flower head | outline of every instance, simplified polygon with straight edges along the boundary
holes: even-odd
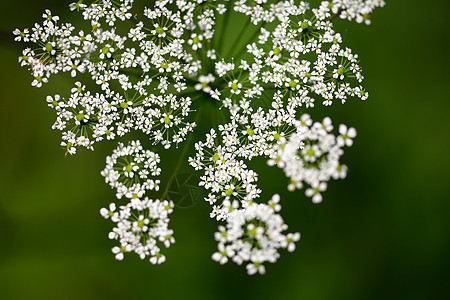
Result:
[[[301,238],[299,233],[285,235],[283,232],[287,227],[280,215],[279,216],[271,205],[251,203],[247,208],[233,211],[227,220],[226,228],[222,227],[220,232],[216,233],[216,239],[219,243],[217,252],[212,255],[213,260],[217,261],[222,264],[226,263],[229,259],[238,264],[247,263],[246,267],[248,274],[252,275],[256,273],[264,274],[266,270],[263,263],[268,262],[275,263],[279,257],[278,249],[283,248],[288,248],[292,252],[295,248],[295,242]],[[273,195],[271,202],[279,201],[279,195]]]
[[[87,3],[81,0],[69,5],[70,10],[80,12],[89,29],[79,30],[72,24],[63,22],[48,9],[42,14],[43,20],[32,27],[13,31],[15,41],[27,43],[18,60],[20,65],[28,68],[32,76],[31,85],[40,88],[59,73],[68,73],[74,82],[71,89],[46,97],[46,104],[57,116],[52,128],[61,132],[61,145],[67,154],[74,155],[84,148],[92,150],[98,142],[120,139],[118,146],[106,160],[106,166],[101,174],[123,204],[112,204],[100,210],[101,215],[115,224],[108,237],[119,241],[119,245],[111,249],[117,260],[123,260],[124,253],[133,252],[157,265],[167,259],[161,252],[162,246],[169,247],[175,240],[167,222],[175,204],[165,199],[193,143],[194,151],[187,160],[199,175],[199,185],[209,193],[204,199],[211,205],[210,217],[223,222],[215,236],[219,249],[211,257],[222,265],[230,260],[238,264],[245,263],[248,274],[266,273],[265,263],[277,261],[280,247],[295,251],[295,243],[301,236],[297,233],[283,234],[287,227],[279,213],[281,209],[280,197],[276,194],[268,201],[261,200],[262,188],[258,186],[258,173],[250,168],[252,159],[261,157],[282,169],[289,180],[288,189],[292,191],[306,186],[305,193],[315,203],[321,202],[329,180],[344,178],[348,168],[340,162],[344,146],[351,146],[356,135],[355,128],[339,125],[339,135],[333,134],[333,125],[329,116],[317,123],[305,112],[319,105],[330,106],[356,98],[367,100],[368,93],[362,85],[364,78],[358,54],[346,46],[342,36],[334,27],[335,20],[344,19],[369,24],[371,11],[384,5],[384,0],[339,0],[323,1],[317,8],[304,1],[230,0],[155,0],[139,11],[133,0],[100,0]],[[159,177],[165,166],[161,166],[160,155],[170,148],[178,159],[168,182],[161,182]],[[239,32],[231,32],[229,20],[241,20],[243,25]],[[154,193],[161,200],[150,200]],[[135,140],[137,134],[144,138]]]
[[[174,206],[173,202],[167,201],[153,200],[146,198],[142,199],[136,198],[124,206],[120,206],[119,212],[115,212],[115,205],[111,204],[109,210],[105,208],[101,209],[101,213],[106,219],[111,216],[111,220],[116,224],[109,235],[110,239],[119,240],[120,246],[112,247],[112,252],[114,253],[117,260],[123,260],[124,253],[133,252],[139,255],[141,259],[149,257],[149,261],[153,264],[160,264],[165,261],[165,257],[161,252],[159,244],[163,244],[167,248],[176,241],[173,237],[173,230],[168,228],[169,216]]]

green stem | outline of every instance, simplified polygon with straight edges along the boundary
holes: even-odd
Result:
[[[236,38],[229,51],[227,56],[226,56],[227,58],[230,57],[233,52],[233,51],[236,47],[240,41],[241,38],[244,33],[247,29],[247,28],[251,23],[250,19],[248,19],[246,23],[242,28],[240,32],[237,34]]]
[[[338,12],[326,20],[329,21],[330,21],[330,22],[337,18],[345,9],[343,9],[341,8]]]
[[[181,167],[183,160],[187,153],[191,144],[193,139],[194,133],[191,132],[189,135],[187,140],[184,146],[181,154],[178,161],[173,173],[172,174],[171,178],[170,178],[162,196],[161,195],[160,201],[163,201],[169,190],[169,189],[173,182],[178,172]],[[201,114],[197,114],[197,117],[195,121],[197,121],[198,117]]]
[[[224,21],[223,20],[221,31],[220,30],[221,36],[218,47],[218,53],[221,53],[222,48],[225,35],[225,30],[228,23],[229,19],[230,12],[232,8],[232,5],[233,1],[231,0],[229,0],[228,3]]]
[[[266,22],[262,22],[255,32],[249,40],[249,41],[242,46],[236,54],[237,55],[236,58],[237,59],[241,57],[245,50],[247,45],[251,43],[258,35],[260,32],[262,27],[263,28],[266,24]]]

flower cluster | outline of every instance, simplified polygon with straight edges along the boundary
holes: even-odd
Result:
[[[215,233],[215,238],[218,242],[218,251],[212,255],[213,260],[217,261],[221,264],[225,263],[230,259],[239,265],[245,262],[249,262],[246,266],[248,274],[254,274],[258,272],[264,275],[265,269],[263,263],[268,262],[275,263],[279,256],[278,249],[283,248],[287,248],[291,252],[295,250],[295,242],[301,238],[299,233],[290,233],[285,236],[282,232],[288,228],[280,215],[276,213],[281,209],[279,202],[280,198],[278,194],[275,194],[268,204],[260,204],[252,203],[245,209],[233,211],[227,220],[226,226],[219,226],[219,232]]]
[[[206,142],[197,142],[195,146],[197,151],[195,157],[189,158],[190,164],[197,170],[204,170],[204,175],[200,177],[200,181],[199,185],[211,191],[205,199],[213,208],[210,217],[219,220],[223,220],[227,218],[230,212],[238,208],[244,208],[252,201],[259,197],[261,190],[257,188],[256,183],[258,178],[257,174],[253,170],[249,170],[242,160],[237,159],[236,152],[236,148],[231,145],[214,145],[219,140],[214,129],[211,129]],[[222,131],[223,135],[226,132]],[[222,138],[221,142],[225,141]]]
[[[148,109],[142,109],[136,112],[135,116],[137,120],[136,122],[138,129],[142,130],[156,144],[160,142],[166,150],[171,147],[172,143],[178,144],[184,140],[189,132],[192,132],[197,123],[193,122],[185,122],[184,119],[189,115],[191,102],[189,97],[179,99],[174,95],[156,96],[152,94],[144,100],[143,107]]]
[[[278,19],[279,23],[273,30],[268,30],[262,27],[258,37],[258,41],[247,45],[246,49],[250,57],[239,62],[227,62],[223,60],[216,63],[216,71],[218,75],[228,82],[224,89],[211,91],[211,96],[217,99],[222,96],[223,105],[235,109],[239,108],[239,101],[254,101],[261,98],[264,91],[278,91],[273,93],[273,100],[281,98],[287,110],[294,110],[301,106],[314,107],[314,96],[319,96],[324,99],[321,103],[326,106],[331,105],[336,100],[345,103],[348,97],[358,97],[365,101],[369,95],[361,85],[355,85],[362,82],[361,68],[358,64],[358,55],[353,53],[350,48],[341,47],[342,39],[340,34],[335,32],[330,21],[330,9],[323,5],[318,9],[311,10],[313,17],[308,16],[309,11],[307,5],[296,6],[285,3],[287,5],[275,15]],[[248,75],[241,76],[246,70]],[[240,52],[237,57],[243,56]]]
[[[123,259],[123,252],[135,252],[142,258],[150,256],[151,263],[162,263],[165,259],[156,243],[161,241],[167,247],[174,242],[172,230],[168,229],[168,216],[175,206],[165,198],[195,137],[195,153],[188,158],[189,163],[199,174],[199,185],[209,192],[205,199],[212,207],[210,217],[227,224],[219,226],[217,237],[219,251],[212,256],[214,260],[224,264],[229,258],[240,265],[246,261],[248,274],[265,273],[264,263],[277,261],[280,247],[293,251],[300,234],[282,234],[287,227],[278,213],[281,208],[277,194],[268,203],[260,199],[262,190],[258,185],[258,173],[248,167],[248,162],[256,157],[263,157],[272,165],[278,165],[290,180],[288,189],[293,191],[307,184],[306,195],[316,203],[321,202],[326,183],[332,178],[345,178],[347,169],[340,161],[344,146],[351,146],[356,130],[340,124],[338,137],[332,133],[333,127],[329,118],[315,124],[306,112],[319,103],[325,106],[345,102],[352,98],[367,99],[368,93],[363,86],[363,76],[358,54],[345,46],[342,35],[336,31],[333,22],[343,19],[369,24],[373,8],[384,6],[384,0],[341,0],[323,1],[314,9],[305,1],[231,0],[157,0],[140,9],[132,0],[96,0],[89,4],[81,0],[69,6],[71,10],[80,12],[86,27],[75,28],[72,24],[60,22],[60,18],[45,10],[42,23],[14,32],[15,40],[29,44],[19,58],[19,64],[29,68],[33,77],[32,86],[40,87],[57,73],[67,73],[74,78],[73,87],[66,93],[60,92],[47,97],[47,104],[57,115],[52,128],[62,132],[62,145],[67,154],[75,154],[80,147],[93,150],[97,142],[118,139],[122,141],[106,160],[106,168],[100,173],[114,190],[119,201],[129,201],[117,211],[114,203],[100,212],[116,224],[109,237],[120,241],[120,246],[112,248],[118,259]],[[168,182],[161,182],[160,152],[182,145],[183,150],[177,152],[178,161]],[[122,142],[127,134],[142,135],[144,139]],[[242,25],[239,32],[231,32],[234,21]]]
[[[122,143],[114,150],[112,155],[106,158],[107,165],[101,173],[105,180],[111,187],[116,189],[116,197],[120,199],[124,195],[128,198],[132,199],[137,198],[141,198],[144,194],[146,190],[159,190],[160,179],[152,179],[160,175],[162,169],[157,166],[161,159],[158,154],[148,150],[144,150],[139,140],[132,141],[126,146]]]
[[[340,135],[336,137],[332,134],[333,126],[330,118],[326,118],[321,122],[316,122],[313,124],[309,114],[304,114],[296,125],[299,130],[287,139],[283,138],[281,142],[273,147],[276,151],[273,156],[268,162],[269,165],[277,165],[284,170],[285,175],[290,179],[289,190],[301,189],[304,181],[311,187],[305,190],[306,196],[311,197],[314,203],[320,203],[322,200],[321,192],[325,191],[327,187],[327,183],[331,178],[338,179],[346,178],[347,166],[341,164],[339,160],[343,153],[342,147],[352,145],[356,132],[355,128],[348,128],[342,123],[339,128]]]
[[[47,83],[50,76],[62,72],[70,72],[74,78],[77,72],[84,72],[85,66],[81,59],[81,55],[89,52],[92,46],[91,42],[92,38],[89,34],[87,38],[82,31],[77,35],[71,36],[75,28],[69,22],[58,26],[59,16],[53,16],[50,10],[46,10],[42,16],[44,20],[41,26],[37,22],[30,31],[27,27],[23,30],[16,29],[13,33],[16,35],[15,41],[20,41],[33,43],[36,47],[35,49],[27,48],[21,53],[23,54],[19,59],[19,63],[23,66],[29,66],[32,71],[33,80],[32,85],[36,87],[41,87],[43,83]]]
[[[367,1],[359,0],[334,0],[331,2],[324,1],[322,4],[324,6],[331,7],[332,12],[336,14],[340,13],[340,18],[345,19],[351,20],[355,19],[358,24],[363,22],[369,26],[371,22],[370,15],[376,7],[383,7],[385,4],[384,0],[371,0]]]
[[[101,94],[89,92],[84,84],[77,81],[68,100],[58,95],[46,99],[57,112],[57,119],[53,128],[63,131],[63,141],[62,146],[67,148],[68,154],[74,154],[79,145],[93,150],[93,144],[106,138],[111,139],[122,136],[134,129],[145,132],[155,143],[160,142],[167,148],[184,140],[188,132],[192,131],[196,124],[185,121],[190,111],[191,98],[174,96],[186,88],[185,77],[196,73],[201,66],[182,46],[184,41],[180,38],[186,25],[181,23],[179,13],[173,13],[163,7],[157,7],[153,10],[146,9],[144,14],[156,28],[152,30],[147,29],[142,21],[130,29],[127,35],[119,35],[114,26],[116,21],[130,19],[129,10],[133,1],[121,1],[122,5],[116,7],[108,0],[100,4],[79,5],[85,19],[91,21],[93,31],[87,34],[81,29],[77,34],[73,25],[69,24],[58,25],[59,17],[51,15],[49,9],[43,14],[44,20],[42,26],[36,23],[32,30],[15,30],[16,40],[32,43],[38,45],[36,49],[26,48],[19,60],[22,66],[27,66],[31,69],[34,79],[32,85],[38,87],[47,82],[50,76],[62,72],[70,72],[73,78],[87,71],[96,85],[102,90]],[[156,22],[164,22],[168,27],[161,28]],[[166,30],[167,34],[156,33]],[[187,14],[192,14],[193,6]],[[156,92],[162,95],[155,96]]]
[[[167,248],[176,241],[173,236],[173,230],[168,228],[169,218],[169,214],[172,213],[174,206],[173,202],[169,201],[152,200],[147,198],[141,199],[133,199],[126,205],[121,207],[118,212],[114,203],[110,204],[109,208],[101,208],[100,213],[106,219],[111,219],[116,225],[109,234],[110,239],[119,240],[120,246],[112,247],[112,251],[118,261],[124,259],[124,253],[133,252],[139,255],[141,259],[150,257],[149,261],[153,264],[161,264],[167,259],[160,251],[160,246],[158,246],[158,242],[163,244]]]

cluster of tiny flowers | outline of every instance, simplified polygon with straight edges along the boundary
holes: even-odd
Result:
[[[161,174],[161,170],[158,166],[160,159],[158,154],[148,150],[144,150],[140,141],[132,141],[126,146],[122,143],[114,150],[112,155],[106,158],[106,167],[100,174],[105,177],[106,183],[116,190],[116,197],[120,199],[124,196],[130,199],[139,198],[143,196],[146,190],[159,190],[160,179],[153,179]]]
[[[106,140],[124,139],[127,134],[141,134],[152,143],[151,150],[145,150],[139,140],[121,143],[106,160],[106,167],[101,173],[121,201],[129,201],[116,212],[116,203],[101,209],[101,215],[116,223],[109,237],[121,243],[112,249],[117,259],[122,260],[125,252],[135,252],[142,258],[149,257],[152,264],[165,262],[158,241],[168,247],[174,242],[173,231],[167,228],[174,205],[165,198],[193,139],[206,114],[211,114],[211,129],[207,128],[206,141],[195,140],[195,154],[188,158],[189,164],[200,173],[199,185],[209,192],[205,200],[211,207],[210,217],[222,223],[215,237],[219,244],[212,258],[222,264],[230,259],[239,264],[246,262],[248,274],[265,273],[264,263],[277,261],[280,247],[292,252],[301,235],[281,233],[288,228],[280,215],[280,197],[275,195],[266,203],[257,204],[262,191],[258,186],[258,174],[246,164],[255,157],[264,157],[270,165],[278,165],[290,180],[288,189],[293,191],[307,184],[306,195],[317,203],[322,201],[322,194],[331,178],[345,178],[347,169],[340,161],[344,146],[351,146],[357,130],[340,124],[338,137],[332,133],[333,127],[329,118],[315,124],[305,112],[319,103],[325,106],[345,102],[351,97],[366,100],[369,94],[361,84],[364,78],[357,54],[343,44],[343,38],[333,27],[333,20],[345,19],[367,24],[374,9],[385,5],[383,0],[337,0],[323,1],[314,9],[305,1],[231,0],[156,0],[141,9],[133,6],[134,0],[94,0],[90,5],[81,0],[70,5],[70,10],[79,12],[86,24],[83,29],[64,23],[49,10],[45,10],[41,24],[37,23],[30,29],[14,30],[15,40],[29,45],[19,58],[20,65],[28,68],[33,78],[31,85],[38,88],[49,82],[50,77],[59,73],[70,74],[74,82],[70,91],[47,96],[46,103],[57,114],[52,129],[62,131],[61,145],[67,154],[76,154],[80,148],[93,150],[96,143]],[[184,147],[172,176],[159,200],[150,200],[159,190],[161,169],[159,151],[176,148],[184,142]],[[247,20],[240,33],[233,33],[232,42],[227,25],[239,18]]]
[[[296,124],[300,131],[293,134],[287,139],[283,139],[280,144],[274,146],[276,151],[268,162],[269,165],[276,165],[284,170],[285,175],[290,179],[290,183],[287,188],[292,191],[303,187],[303,183],[307,183],[310,187],[305,192],[306,196],[311,197],[314,203],[320,203],[322,200],[321,192],[325,191],[327,187],[327,183],[331,178],[336,179],[341,179],[345,178],[348,168],[340,163],[340,158],[343,154],[342,147],[353,145],[353,138],[356,137],[356,130],[345,125],[341,124],[339,127],[339,136],[332,135],[333,126],[330,118],[326,117],[322,122],[313,122],[308,114],[304,114]]]
[[[132,129],[146,133],[155,144],[160,142],[167,150],[173,144],[177,145],[185,139],[187,134],[196,126],[195,122],[186,122],[185,118],[189,115],[191,101],[189,97],[177,97],[172,94],[161,96],[150,95],[146,97],[137,96],[130,98],[123,97],[118,94],[107,96],[97,93],[93,95],[80,82],[76,82],[75,87],[71,89],[71,95],[68,100],[59,95],[47,96],[48,106],[56,111],[57,118],[52,128],[62,131],[62,139],[61,146],[65,148],[69,154],[75,154],[78,146],[84,147],[93,150],[94,143],[107,139],[111,140],[124,135]]]
[[[254,200],[259,197],[261,190],[257,188],[256,184],[258,177],[257,173],[252,170],[249,170],[243,161],[236,158],[236,152],[232,146],[214,145],[218,140],[215,130],[211,129],[210,133],[207,133],[207,142],[197,142],[195,146],[197,151],[195,157],[189,158],[190,164],[197,170],[204,170],[204,175],[200,177],[199,185],[211,191],[205,199],[213,207],[209,217],[219,220],[225,220],[233,210],[246,207]]]
[[[59,16],[53,16],[50,10],[46,10],[42,16],[44,20],[42,24],[36,23],[30,31],[27,27],[23,30],[16,29],[13,33],[15,34],[15,41],[21,41],[34,44],[36,48],[27,48],[21,53],[23,54],[19,59],[19,63],[23,66],[29,66],[32,71],[33,78],[32,86],[41,87],[43,83],[47,83],[50,76],[61,72],[70,72],[73,78],[77,72],[84,72],[85,66],[80,57],[91,50],[91,35],[85,36],[82,31],[79,35],[71,36],[75,28],[69,23],[58,25]]]
[[[167,248],[176,241],[173,236],[173,230],[169,229],[169,214],[172,213],[174,206],[173,202],[169,201],[152,200],[147,198],[141,199],[136,198],[131,200],[127,205],[121,206],[117,212],[115,203],[109,204],[109,208],[101,208],[100,213],[106,219],[111,219],[116,225],[109,234],[110,239],[119,240],[120,246],[112,247],[112,251],[118,261],[124,259],[124,253],[133,252],[137,254],[142,259],[149,257],[149,261],[153,264],[161,264],[167,259],[161,252],[159,242]]]
[[[73,78],[81,73],[88,72],[96,86],[103,91],[100,95],[86,90],[86,86],[78,81],[67,100],[59,95],[53,97],[49,96],[47,100],[59,113],[53,129],[63,130],[63,145],[69,154],[75,154],[77,147],[82,146],[91,149],[94,142],[122,136],[134,129],[146,133],[155,143],[160,142],[167,148],[184,140],[187,134],[195,127],[195,123],[185,121],[190,111],[191,98],[173,95],[186,89],[186,78],[196,77],[202,66],[200,61],[194,58],[193,48],[199,48],[203,37],[210,39],[213,34],[212,30],[214,11],[210,9],[200,13],[196,11],[194,3],[177,3],[179,9],[174,12],[166,8],[167,1],[156,3],[154,9],[145,8],[143,14],[144,20],[129,28],[127,34],[119,34],[116,30],[116,25],[127,26],[122,22],[130,19],[133,1],[123,0],[117,2],[104,0],[96,2],[89,6],[81,2],[71,5],[72,9],[82,10],[84,19],[89,21],[92,29],[89,34],[82,30],[76,32],[74,26],[69,23],[58,25],[59,17],[54,15],[48,10],[43,14],[43,25],[36,23],[32,29],[14,30],[15,40],[33,44],[36,48],[26,48],[19,59],[20,65],[29,67],[34,78],[32,85],[38,87],[47,82],[50,76],[62,72],[69,72]],[[185,30],[198,32],[191,43],[196,47],[185,49]],[[123,24],[116,24],[119,20]]]
[[[385,6],[385,0],[333,0],[331,1],[322,1],[320,7],[320,8],[326,11],[332,10],[333,14],[337,14],[340,18],[350,20],[356,20],[357,23],[364,23],[370,26],[370,15],[375,8]],[[293,6],[294,0],[286,1],[282,1],[275,3],[268,3],[268,0],[238,0],[234,2],[235,5],[234,10],[241,13],[245,14],[250,17],[251,22],[256,25],[259,23],[264,22],[268,23],[273,21],[279,13]],[[308,7],[309,3],[302,1],[300,1],[299,7]]]
[[[205,175],[201,176],[199,185],[211,191],[205,200],[214,207],[210,215],[218,220],[226,219],[233,210],[240,207],[245,207],[253,200],[259,197],[261,190],[257,188],[256,184],[257,178],[257,174],[252,170],[248,170],[242,160],[222,160],[218,159],[214,165],[205,170]]]
[[[322,6],[326,6],[330,8],[334,14],[340,13],[340,18],[349,20],[350,21],[354,19],[358,24],[363,22],[368,25],[371,25],[370,15],[374,9],[378,7],[382,7],[386,4],[384,0],[333,0],[331,3],[327,1],[322,2]]]
[[[294,110],[300,106],[314,107],[314,96],[319,96],[324,99],[321,103],[326,106],[331,105],[334,99],[344,103],[348,97],[358,97],[363,100],[367,99],[368,94],[360,84],[363,80],[357,54],[353,54],[351,49],[342,47],[342,36],[334,31],[330,19],[331,15],[328,6],[322,6],[318,9],[313,9],[311,13],[307,4],[302,2],[299,6],[286,2],[284,9],[278,11],[276,17],[280,23],[271,30],[261,28],[258,42],[249,44],[245,47],[252,58],[242,59],[238,62],[228,62],[224,60],[216,62],[216,73],[229,83],[224,89],[211,91],[211,96],[218,99],[221,94],[224,106],[238,106],[242,99],[249,101],[259,100],[263,92],[276,90],[282,92],[273,94],[274,99],[281,97],[288,110]],[[309,60],[303,59],[308,54]],[[246,71],[247,76],[241,76]]]
[[[291,252],[295,250],[295,242],[300,239],[300,233],[294,233],[282,234],[287,227],[282,218],[277,212],[281,209],[279,202],[280,198],[278,194],[275,194],[268,204],[260,204],[252,203],[246,208],[233,211],[227,219],[226,226],[219,226],[219,231],[215,233],[215,238],[218,242],[218,251],[213,254],[212,259],[224,265],[229,259],[238,264],[247,263],[246,268],[249,275],[257,273],[264,274],[265,270],[264,262],[268,262],[275,263],[279,257],[278,249],[285,248]]]
[[[154,141],[154,144],[161,142],[165,149],[170,148],[173,143],[177,144],[185,140],[187,134],[192,131],[196,125],[195,122],[185,122],[184,120],[188,115],[191,110],[190,109],[191,101],[189,97],[179,99],[174,95],[156,96],[152,94],[144,101],[143,106],[148,109],[142,109],[136,116],[139,129],[149,136],[150,139]]]

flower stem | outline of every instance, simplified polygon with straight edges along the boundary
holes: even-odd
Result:
[[[221,31],[220,30],[221,36],[218,47],[218,52],[221,53],[222,48],[225,35],[225,30],[228,23],[229,19],[230,12],[232,8],[232,3],[234,2],[230,0],[229,2],[228,0],[227,10],[226,12],[224,22],[223,20]]]
[[[169,190],[169,189],[173,182],[178,172],[181,167],[183,160],[188,150],[193,138],[193,133],[190,133],[188,139],[185,144],[183,149],[171,178],[170,178],[162,196],[161,195],[160,201],[163,201]]]
[[[237,34],[235,40],[230,49],[227,56],[226,56],[227,58],[230,57],[233,52],[233,51],[236,47],[240,41],[241,38],[244,33],[247,29],[247,28],[251,23],[250,19],[248,19],[246,23],[242,28],[240,32]]]
[[[163,201],[167,194],[179,170],[180,169],[186,155],[191,145],[193,139],[194,133],[191,132],[188,136],[180,156],[178,160],[174,170],[163,193],[163,194],[160,199],[160,201]],[[196,116],[195,122],[197,122],[200,115],[200,114],[197,113],[197,118]]]
[[[263,28],[266,24],[266,22],[262,22],[262,23],[257,29],[247,43],[244,44],[239,50],[236,54],[236,59],[241,57],[246,48],[246,46],[252,42],[258,35],[260,32],[262,27]]]
[[[338,12],[326,20],[329,21],[330,21],[330,22],[337,18],[345,9],[343,9],[341,8]]]

